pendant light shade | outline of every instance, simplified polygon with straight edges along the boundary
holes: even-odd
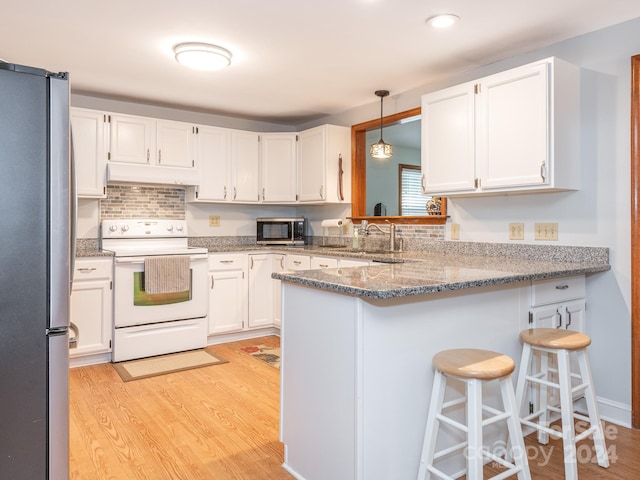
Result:
[[[385,90],[379,90],[375,92],[376,96],[380,97],[381,104],[380,125],[380,140],[370,146],[370,154],[373,158],[384,159],[389,159],[392,155],[392,145],[385,143],[383,140],[382,132],[383,128],[383,98],[389,95],[389,91]]]

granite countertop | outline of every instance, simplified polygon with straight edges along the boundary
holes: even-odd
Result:
[[[340,268],[291,272],[274,273],[273,278],[310,287],[346,294],[377,299],[385,299],[502,284],[538,279],[552,278],[607,271],[611,268],[608,263],[600,261],[575,262],[487,256],[418,252],[409,252],[402,254],[392,254],[405,256],[404,263],[394,263],[363,267]]]

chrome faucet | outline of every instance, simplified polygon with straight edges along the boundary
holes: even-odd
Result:
[[[365,234],[368,234],[371,228],[375,228],[379,231],[385,234],[389,234],[389,244],[390,242],[389,251],[392,252],[396,252],[396,225],[388,220],[385,221],[389,224],[389,229],[385,230],[377,224],[369,224],[363,219],[361,226]]]

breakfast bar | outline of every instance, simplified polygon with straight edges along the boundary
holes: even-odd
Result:
[[[432,381],[431,358],[439,351],[451,348],[480,348],[498,351],[510,356],[517,362],[520,356],[519,331],[527,327],[537,292],[561,292],[568,301],[571,295],[584,297],[584,278],[610,270],[607,249],[581,247],[577,256],[556,255],[552,249],[544,261],[533,259],[540,254],[501,252],[489,255],[454,252],[411,252],[389,255],[388,263],[376,263],[371,266],[277,273],[273,277],[282,280],[283,314],[281,335],[282,353],[281,382],[281,440],[285,445],[284,468],[298,479],[367,480],[416,479]],[[564,324],[562,328],[579,328],[584,320],[584,310],[571,326]]]

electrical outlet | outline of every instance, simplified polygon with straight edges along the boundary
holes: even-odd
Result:
[[[534,240],[558,240],[558,223],[535,223],[535,233]]]
[[[210,215],[209,218],[209,227],[219,227],[220,225],[220,216],[218,215]]]
[[[524,240],[524,224],[522,223],[510,223],[509,226],[509,239],[512,240]]]
[[[452,223],[450,229],[450,236],[451,240],[459,240],[460,236],[460,228],[459,224],[455,223]]]

